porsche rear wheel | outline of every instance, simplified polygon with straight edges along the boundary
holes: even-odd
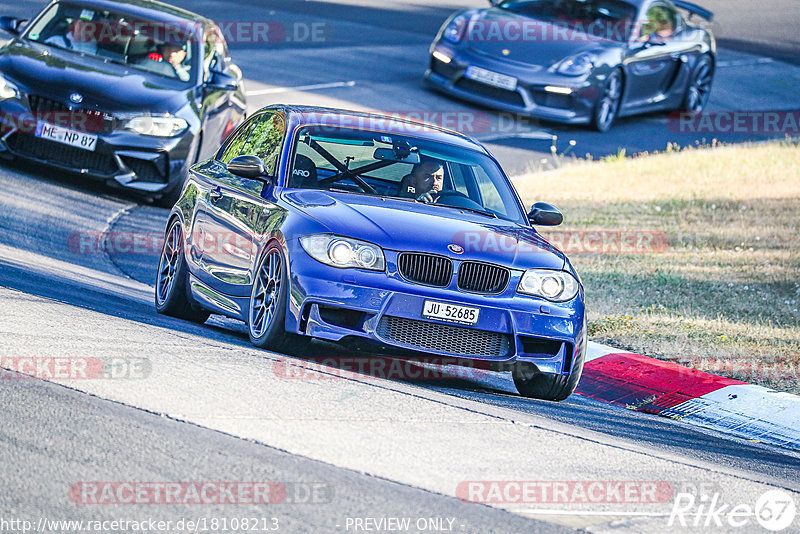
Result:
[[[195,305],[189,297],[188,274],[184,253],[184,245],[181,222],[175,218],[170,224],[165,237],[156,278],[155,299],[155,307],[159,313],[203,324],[208,318],[211,313]]]
[[[697,113],[703,111],[709,99],[714,75],[714,67],[712,59],[708,55],[704,55],[698,61],[698,63],[693,72],[683,101],[680,110],[684,112]]]
[[[286,265],[281,249],[276,243],[269,245],[259,261],[251,293],[248,317],[248,330],[251,343],[257,347],[278,352],[299,352],[309,343],[306,337],[290,333],[285,330],[285,322],[288,299],[289,287]]]
[[[618,114],[622,99],[623,78],[621,70],[617,69],[610,74],[603,85],[600,92],[600,96],[595,105],[592,118],[592,123],[595,129],[604,133],[608,131],[611,127]]]

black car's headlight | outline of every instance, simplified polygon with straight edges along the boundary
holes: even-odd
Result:
[[[382,249],[376,245],[355,239],[342,237],[330,234],[319,234],[300,238],[300,242],[305,251],[315,259],[325,264],[339,268],[346,268],[350,267],[380,271],[385,270],[385,257]]]
[[[541,269],[529,269],[523,275],[517,289],[518,293],[541,297],[554,302],[565,302],[571,300],[577,295],[579,288],[579,283],[572,275],[564,271],[560,271]]]
[[[161,137],[172,137],[183,133],[188,127],[187,121],[181,118],[170,115],[139,115],[128,118],[124,124],[124,128],[134,131],[142,135]]]
[[[591,70],[598,58],[596,54],[588,52],[584,52],[568,58],[560,62],[556,70],[559,74],[571,76],[581,76],[587,74]]]
[[[463,15],[458,15],[449,22],[442,33],[442,38],[447,41],[454,44],[460,42],[463,37],[464,31],[468,22],[468,18]]]
[[[12,83],[0,74],[0,101],[12,98],[19,98],[20,94],[18,89],[15,84]]]

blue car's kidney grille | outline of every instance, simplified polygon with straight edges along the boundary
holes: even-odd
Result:
[[[470,292],[490,294],[496,294],[502,292],[507,287],[510,277],[510,273],[508,269],[499,266],[477,262],[463,262],[459,268],[458,279],[458,286],[461,290]]]
[[[464,356],[499,357],[506,356],[511,346],[511,340],[509,336],[504,334],[455,326],[390,316],[384,316],[380,321],[377,328],[377,335],[386,341],[411,347],[424,351],[434,351]]]
[[[411,253],[401,253],[398,258],[398,270],[402,277],[409,281],[426,285],[441,287],[445,287],[449,285],[452,278],[453,270],[453,264],[451,260],[445,257],[427,254]]]

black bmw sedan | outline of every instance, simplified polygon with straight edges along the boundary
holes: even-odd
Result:
[[[662,110],[700,112],[708,101],[713,80],[716,58],[715,40],[709,26],[713,14],[697,5],[680,0],[491,0],[492,7],[458,12],[445,22],[431,46],[430,66],[425,75],[427,82],[437,90],[489,107],[563,123],[589,123],[602,132],[607,131],[618,117]]]
[[[32,22],[1,16],[0,27],[13,37],[0,50],[0,156],[22,158],[95,178],[165,204],[175,202],[190,165],[208,157],[244,117],[246,104],[242,84],[242,71],[231,61],[223,34],[214,22],[193,13],[151,0],[110,1],[106,0],[52,1]]]

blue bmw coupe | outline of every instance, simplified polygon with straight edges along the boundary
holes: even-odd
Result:
[[[528,214],[498,162],[478,142],[455,132],[394,117],[323,108],[276,105],[261,109],[234,131],[213,158],[194,166],[168,221],[156,281],[155,304],[158,312],[202,323],[214,312],[246,322],[253,345],[275,351],[299,353],[314,338],[418,356],[422,354],[480,363],[497,370],[511,370],[520,394],[535,398],[563,401],[576,389],[582,370],[587,343],[583,286],[568,259],[539,235],[533,226],[561,224],[562,214],[550,204],[536,203]]]

